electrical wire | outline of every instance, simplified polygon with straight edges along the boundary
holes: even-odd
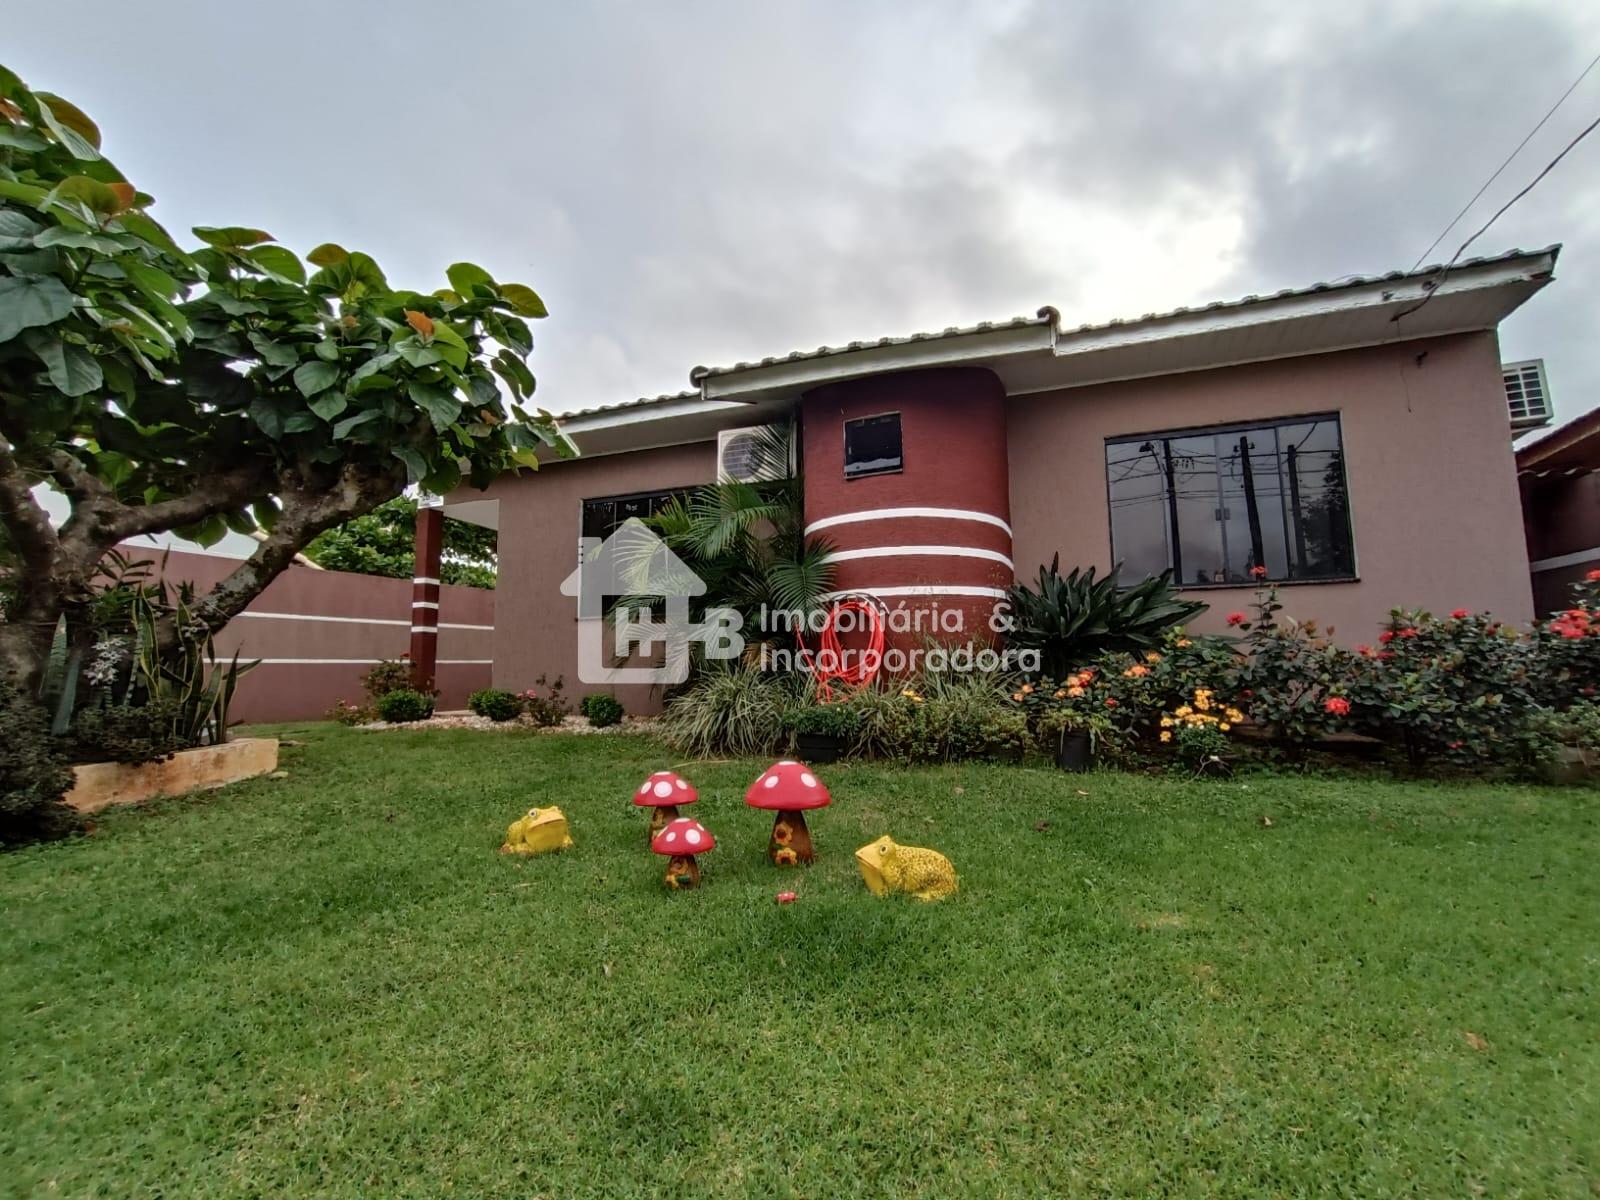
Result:
[[[1395,315],[1390,321],[1396,322],[1424,307],[1437,293],[1453,267],[1469,246],[1481,236],[1508,210],[1531,191],[1541,181],[1590,133],[1600,125],[1600,116],[1587,126],[1526,185],[1503,205],[1474,233],[1460,246],[1450,260],[1441,270],[1424,298],[1415,305]]]
[[[1493,173],[1418,258],[1410,270],[1415,272],[1427,257],[1459,222],[1553,115],[1600,61],[1598,54],[1585,68]]]

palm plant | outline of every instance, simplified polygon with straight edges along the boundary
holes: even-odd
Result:
[[[672,501],[645,521],[707,588],[695,602],[697,619],[709,607],[731,608],[744,618],[743,636],[754,653],[762,642],[791,637],[787,630],[765,629],[760,614],[780,610],[805,618],[825,603],[835,576],[832,543],[804,535],[803,482],[792,468],[795,431],[792,422],[753,431],[749,447],[750,472],[759,482],[729,481],[703,485]],[[618,598],[612,609],[650,605],[655,597],[635,594]]]
[[[1143,650],[1157,646],[1164,630],[1188,621],[1208,608],[1203,602],[1184,600],[1173,586],[1171,569],[1127,587],[1119,585],[1120,563],[1105,578],[1096,580],[1096,568],[1077,569],[1062,577],[1057,554],[1048,567],[1040,567],[1037,591],[1024,584],[1014,585],[1007,595],[1014,627],[1008,635],[1008,645],[1015,650],[1039,650],[1042,674],[1059,679],[1103,652]]]

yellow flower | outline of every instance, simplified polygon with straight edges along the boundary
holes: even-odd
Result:
[[[1135,664],[1122,673],[1125,677],[1136,678],[1142,677],[1149,674],[1149,668],[1142,664]]]
[[[1170,742],[1172,737],[1170,730],[1163,730],[1159,735],[1159,740],[1162,742]]]
[[[1064,698],[1068,693],[1063,689],[1057,689],[1054,693],[1054,698],[1059,699]]]
[[[1219,723],[1219,729],[1223,732],[1228,732],[1231,727],[1230,723],[1224,722]]]
[[[798,857],[796,851],[791,848],[785,847],[776,851],[773,856],[774,864],[782,866],[790,866],[798,864]]]
[[[788,846],[792,839],[792,831],[789,825],[783,821],[774,825],[770,840],[777,846]]]
[[[1148,651],[1144,656],[1146,662],[1154,664],[1161,662],[1162,656],[1158,652],[1152,651]]]
[[[1021,702],[1024,698],[1024,693],[1020,692],[1013,693],[1011,697],[1014,702]]]
[[[1084,694],[1085,690],[1082,685],[1074,685],[1068,689],[1068,695],[1072,697],[1080,697]]]
[[[1030,684],[1026,683],[1022,686],[1021,691],[1025,694],[1031,694],[1035,688]]]
[[[1176,716],[1185,717],[1189,716],[1193,710],[1190,706],[1184,705],[1175,709]]]
[[[1175,644],[1179,648],[1189,648],[1192,644],[1191,640],[1186,638],[1179,638]]]
[[[1172,717],[1168,716],[1164,716],[1160,718],[1160,725],[1163,727],[1170,727],[1176,723]]]

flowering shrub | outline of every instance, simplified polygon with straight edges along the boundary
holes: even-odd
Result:
[[[326,714],[326,718],[344,726],[351,727],[371,722],[375,718],[372,708],[354,705],[340,698]]]
[[[547,682],[547,675],[541,674],[535,681],[535,686],[525,690],[516,696],[524,712],[534,724],[545,727],[558,725],[568,713],[569,705],[563,694],[565,677],[559,676],[552,682]]]
[[[1326,730],[1328,716],[1337,712],[1325,703],[1339,688],[1348,655],[1328,641],[1333,629],[1320,630],[1314,621],[1301,622],[1283,614],[1276,587],[1263,587],[1257,590],[1253,617],[1230,622],[1244,633],[1244,656],[1231,680],[1232,692],[1253,720],[1277,738],[1302,749]]]
[[[1546,621],[1536,624],[1531,636],[1532,653],[1538,665],[1532,688],[1539,702],[1551,708],[1562,709],[1581,699],[1595,698],[1600,684],[1600,571],[1590,571],[1583,582],[1573,585],[1572,606]]]

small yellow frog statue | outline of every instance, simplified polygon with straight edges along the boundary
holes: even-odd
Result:
[[[876,896],[894,892],[904,892],[924,901],[940,899],[956,893],[959,881],[952,864],[943,854],[931,849],[899,845],[887,834],[857,850],[855,855],[866,885]]]
[[[573,847],[565,816],[558,807],[551,806],[543,808],[531,808],[526,814],[508,827],[505,843],[500,849],[503,854],[532,855]]]

